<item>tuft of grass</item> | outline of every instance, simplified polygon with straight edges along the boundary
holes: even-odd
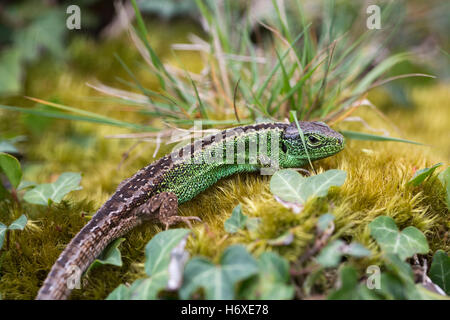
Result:
[[[354,26],[361,25],[360,30],[365,30],[364,23],[356,14],[363,4],[352,6],[353,15],[344,19],[338,15],[339,10],[348,9],[344,4],[330,0],[319,3],[321,15],[310,17],[299,1],[284,3],[272,1],[274,15],[250,20],[251,6],[234,6],[230,0],[222,4],[196,0],[204,29],[204,39],[191,35],[189,44],[176,44],[172,46],[173,61],[161,59],[152,45],[153,34],[148,30],[134,0],[132,2],[136,16],[135,26],[128,22],[128,31],[135,46],[145,64],[141,66],[141,75],[134,71],[119,55],[114,54],[128,79],[117,79],[120,84],[128,88],[129,92],[122,90],[120,96],[115,88],[104,85],[91,87],[113,97],[114,101],[129,106],[128,110],[139,116],[136,122],[118,120],[107,116],[97,111],[93,112],[49,101],[37,100],[56,109],[52,110],[26,109],[0,105],[0,108],[74,120],[93,122],[141,131],[157,131],[161,124],[154,120],[160,118],[166,127],[187,127],[200,120],[203,125],[218,127],[250,123],[262,120],[282,121],[295,115],[302,120],[322,119],[328,122],[336,123],[349,116],[356,108],[354,104],[362,99],[369,90],[393,79],[382,79],[383,75],[394,66],[409,58],[406,53],[396,53],[377,61],[381,51],[400,22],[394,15],[399,5],[391,2],[382,6],[384,29],[376,32],[360,31]],[[197,52],[203,68],[200,73],[188,72],[179,56],[187,51]],[[144,77],[153,79],[152,86],[147,86],[143,81]],[[141,123],[147,116],[156,126]],[[265,28],[270,36],[264,37],[260,34]],[[411,74],[399,76],[428,76],[421,74]],[[389,30],[388,36],[383,30]]]

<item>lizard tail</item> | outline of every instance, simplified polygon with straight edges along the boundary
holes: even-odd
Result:
[[[115,221],[115,219],[107,218],[101,208],[92,218],[69,243],[56,261],[39,291],[36,300],[63,300],[68,298],[73,288],[81,288],[81,276],[95,259],[105,248],[109,243],[119,237],[139,224],[140,220],[134,215],[125,218],[126,222],[120,227]]]

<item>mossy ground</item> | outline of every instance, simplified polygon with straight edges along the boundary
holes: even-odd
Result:
[[[256,255],[265,250],[274,250],[293,262],[303,253],[313,238],[315,224],[320,213],[331,212],[336,216],[336,236],[359,241],[377,254],[377,246],[369,235],[368,224],[378,215],[393,216],[400,228],[411,225],[423,230],[429,241],[433,253],[437,248],[450,252],[450,216],[444,202],[444,193],[437,178],[428,179],[422,186],[414,188],[405,185],[416,170],[440,162],[448,163],[450,152],[448,137],[450,119],[449,84],[413,89],[410,93],[415,105],[414,110],[399,110],[394,108],[387,114],[389,123],[370,108],[363,107],[356,113],[373,127],[387,129],[394,135],[422,142],[433,146],[417,146],[408,144],[355,141],[349,141],[344,151],[336,156],[314,163],[317,172],[333,168],[345,170],[348,174],[346,183],[340,188],[333,189],[328,197],[310,202],[301,214],[294,214],[275,201],[269,190],[269,177],[256,174],[237,175],[222,181],[180,208],[181,215],[198,215],[204,222],[195,224],[194,235],[188,242],[188,249],[191,255],[202,254],[217,260],[224,248],[232,243],[244,243]],[[106,135],[126,132],[122,129],[83,123],[44,119],[0,111],[0,129],[3,136],[27,135],[28,140],[19,146],[25,156],[23,162],[24,180],[42,182],[54,180],[60,173],[67,171],[83,172],[83,190],[71,193],[63,202],[49,208],[32,205],[22,202],[18,205],[12,200],[0,202],[0,221],[7,224],[24,212],[31,221],[23,232],[17,231],[11,235],[9,250],[3,249],[0,254],[0,292],[5,299],[33,299],[48,271],[64,247],[95,211],[113,192],[119,182],[153,160],[154,144],[140,143],[123,162],[123,156],[135,142],[121,139],[106,139]],[[112,77],[125,75],[112,55],[116,51],[136,72],[145,85],[152,86],[153,80],[138,62],[138,52],[127,42],[116,40],[100,44],[87,39],[75,39],[68,49],[71,56],[68,63],[61,64],[45,61],[31,67],[26,86],[26,95],[58,100],[66,104],[101,112],[132,121],[142,121],[139,115],[115,104],[86,99],[94,93],[85,83],[96,78],[111,84]],[[120,247],[124,263],[122,267],[103,266],[93,270],[85,278],[83,289],[74,291],[73,299],[102,299],[120,283],[130,282],[143,275],[144,247],[154,234],[163,229],[156,225],[144,225],[131,232]],[[223,224],[238,203],[242,204],[243,213],[249,216],[262,218],[260,228],[255,232],[244,231],[234,235],[225,233]],[[270,246],[267,241],[275,238],[289,229],[295,234],[294,242],[288,246]],[[164,35],[152,40],[161,55],[169,57]],[[362,271],[369,264],[376,263],[378,258],[376,254],[372,258],[355,261]],[[187,54],[183,58],[190,69],[198,69],[193,56]],[[340,123],[341,128],[364,129],[359,123]],[[4,103],[24,105],[23,99],[7,99]],[[167,152],[169,146],[162,146],[159,156]]]

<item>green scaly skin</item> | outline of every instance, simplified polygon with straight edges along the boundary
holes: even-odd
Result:
[[[167,226],[193,217],[176,217],[177,205],[188,201],[223,178],[240,172],[254,172],[269,168],[298,168],[312,161],[328,157],[344,149],[344,137],[321,122],[299,122],[304,136],[303,141],[295,123],[265,123],[228,129],[215,136],[210,136],[177,150],[142,169],[130,178],[123,181],[114,194],[97,212],[90,221],[69,243],[52,268],[38,294],[37,299],[65,299],[70,295],[71,289],[67,284],[75,276],[79,277],[110,242],[126,233],[147,219],[156,218]]]

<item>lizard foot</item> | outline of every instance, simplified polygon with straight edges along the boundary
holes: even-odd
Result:
[[[202,221],[199,217],[193,216],[177,216],[178,206],[178,200],[176,196],[173,192],[163,192],[154,196],[146,203],[140,208],[141,212],[148,215],[152,215],[156,213],[159,208],[159,212],[155,216],[166,228],[166,230],[172,225],[179,222],[183,222],[187,224],[191,229],[192,227],[190,220]]]
[[[192,229],[192,224],[191,226],[190,220],[193,220],[201,222],[202,221],[199,217],[195,216],[181,216],[176,215],[172,216],[166,218],[168,219],[163,219],[163,221],[160,217],[160,221],[166,226],[166,231],[169,227],[170,226],[179,222],[183,222],[187,224],[190,229]]]
[[[296,168],[296,172],[297,171],[302,174],[302,175],[307,177],[311,176],[311,172],[306,169],[302,168]]]

